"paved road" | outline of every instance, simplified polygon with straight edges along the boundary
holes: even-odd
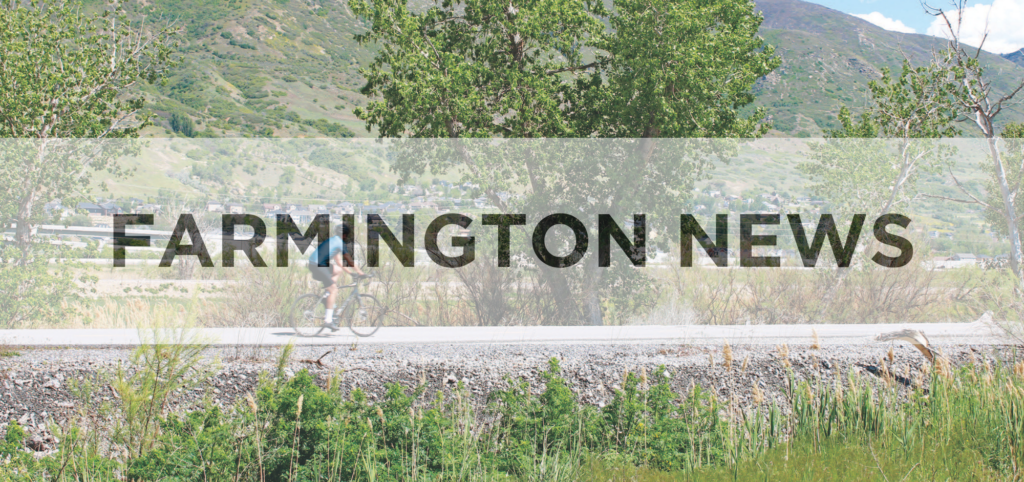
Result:
[[[344,329],[335,333],[309,338],[297,338],[290,328],[208,328],[191,332],[216,345],[283,345],[289,343],[300,345],[333,345],[354,343],[376,345],[567,344],[651,344],[742,345],[812,344],[815,332],[821,345],[871,344],[878,334],[909,328],[917,329],[924,333],[933,345],[1002,345],[1015,343],[1002,328],[992,322],[979,321],[972,323],[883,324],[716,326],[697,325],[653,326],[558,327],[546,326],[522,327],[384,327],[370,338],[357,338]],[[135,346],[142,340],[153,340],[154,331],[127,329],[39,329],[35,330],[0,330],[0,345],[23,346]],[[181,333],[162,332],[158,336],[167,341],[183,340]]]

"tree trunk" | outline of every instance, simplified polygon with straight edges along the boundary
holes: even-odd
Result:
[[[878,212],[876,217],[889,213],[894,204],[900,190],[910,176],[913,163],[909,158],[909,147],[912,141],[906,138],[901,139],[900,152],[902,163],[901,172],[894,183],[887,202]],[[851,265],[846,268],[837,268],[837,273],[822,299],[821,307],[818,312],[818,319],[813,322],[820,322],[831,308],[838,293],[853,268],[859,268],[862,259],[854,255]],[[869,246],[873,242],[869,240]]]
[[[44,157],[47,142],[45,138],[36,148],[34,155],[26,156],[28,162],[23,167],[24,176],[21,188],[23,195],[19,201],[17,213],[15,217],[16,224],[15,237],[15,243],[20,252],[19,266],[24,266],[28,264],[31,253],[32,236],[31,231],[31,223],[33,211],[33,205],[36,201],[38,187],[34,178],[37,169],[41,169],[45,166]]]
[[[20,266],[25,266],[29,261],[32,239],[30,222],[32,214],[32,205],[34,202],[34,192],[30,191],[26,196],[21,199],[16,217],[15,243],[21,254],[18,264]]]
[[[542,274],[547,280],[551,288],[555,303],[558,308],[556,316],[562,317],[559,324],[563,324],[567,321],[574,323],[579,319],[580,312],[569,284],[567,278],[563,272],[556,268],[541,268]]]
[[[1000,187],[1001,196],[1004,204],[1005,214],[1011,245],[1011,251],[1009,257],[1010,265],[1013,273],[1018,282],[1018,287],[1024,290],[1024,272],[1022,272],[1022,248],[1015,207],[1015,201],[1011,194],[1000,154],[994,138],[988,136],[987,140],[989,149],[995,165],[995,170]]]
[[[603,326],[603,314],[601,309],[599,292],[601,283],[603,279],[604,270],[597,266],[597,255],[592,255],[592,263],[588,263],[587,268],[591,273],[587,276],[588,280],[586,285],[585,300],[585,309],[586,323],[592,326]]]

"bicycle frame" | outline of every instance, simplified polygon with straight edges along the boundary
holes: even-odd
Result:
[[[332,317],[335,318],[345,311],[348,305],[355,298],[358,305],[359,302],[359,280],[354,283],[347,285],[338,286],[339,291],[344,288],[352,288],[349,294],[340,304],[336,303]],[[324,289],[322,294],[320,300],[325,303],[330,294],[328,290]]]

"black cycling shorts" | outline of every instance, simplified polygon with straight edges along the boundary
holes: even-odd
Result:
[[[315,263],[309,263],[308,268],[314,280],[321,282],[324,288],[328,288],[336,283],[332,279],[333,270],[331,266],[322,267]]]

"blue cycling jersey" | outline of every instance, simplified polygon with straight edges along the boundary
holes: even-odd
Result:
[[[351,254],[351,248],[346,245],[341,238],[337,236],[333,236],[319,245],[313,252],[309,258],[311,265],[315,264],[321,266],[327,266],[332,258],[340,252],[344,257],[344,254]]]

